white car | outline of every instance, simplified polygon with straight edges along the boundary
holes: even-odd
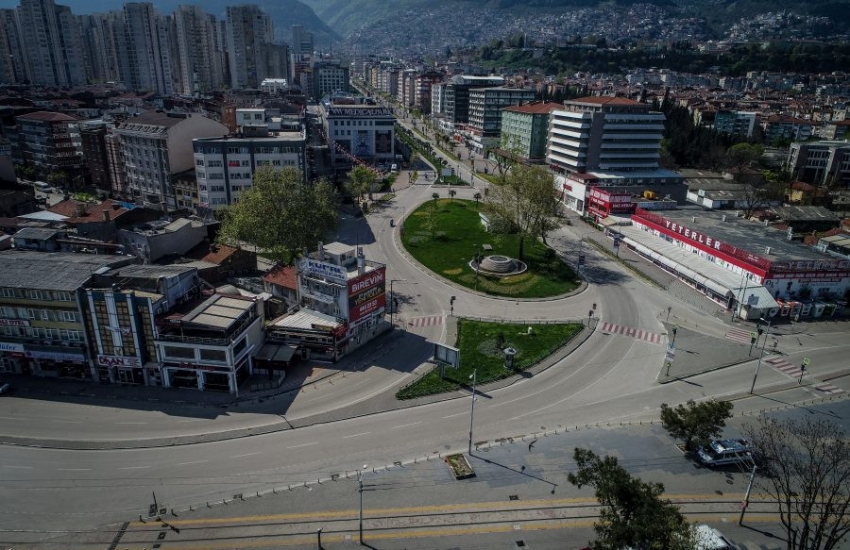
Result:
[[[703,524],[698,524],[693,527],[694,544],[693,548],[696,550],[735,550],[735,546],[718,530],[707,525]]]

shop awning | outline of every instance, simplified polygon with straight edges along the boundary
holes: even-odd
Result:
[[[269,343],[262,346],[262,347],[255,357],[256,360],[278,363],[287,363],[292,359],[295,354],[297,349],[295,346],[280,344],[273,344]]]
[[[768,289],[761,285],[751,285],[753,284],[733,289],[732,290],[736,299],[740,296],[741,302],[759,309],[769,309],[779,307],[775,300]]]

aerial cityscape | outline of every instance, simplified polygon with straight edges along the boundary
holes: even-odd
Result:
[[[850,4],[843,0],[796,2],[588,2],[581,0],[295,0],[197,3],[1,0],[0,10],[0,550],[321,549],[838,550],[850,545]]]

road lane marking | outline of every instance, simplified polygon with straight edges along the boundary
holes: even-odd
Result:
[[[204,463],[208,462],[208,460],[199,460],[197,461],[191,461],[177,464],[178,466],[187,465],[197,464]]]
[[[29,466],[9,465],[4,465],[3,467],[7,468],[20,469],[33,469],[33,467]]]
[[[309,442],[311,443],[306,443],[287,447],[287,449],[294,449],[309,446],[318,444],[318,442]]]
[[[362,433],[354,434],[342,437],[344,438],[342,439],[347,439],[361,436],[370,434],[372,432],[364,432]]]
[[[126,470],[145,469],[150,468],[150,466],[134,466],[130,467],[125,467],[117,468],[120,470]]]
[[[236,455],[229,458],[233,459],[240,458],[257,455],[262,454],[262,452],[255,452],[251,453],[244,454],[240,455]]]
[[[141,422],[137,421],[133,422],[134,421],[129,421],[127,422],[117,422],[114,424],[119,425],[145,425],[148,423],[146,422]]]
[[[57,468],[57,471],[91,471],[91,469],[89,468]]]
[[[442,417],[444,419],[446,419],[454,417],[469,414],[466,412],[460,412],[462,413],[458,413]]]
[[[59,420],[51,420],[49,421],[54,423],[71,424],[81,424],[84,422],[79,421]]]
[[[396,429],[414,426],[422,423],[421,422],[420,420],[419,422],[417,422],[406,424],[394,426],[393,425],[392,429]]]
[[[25,418],[23,417],[12,417],[0,416],[0,419],[9,420],[17,420],[15,421],[25,420]]]

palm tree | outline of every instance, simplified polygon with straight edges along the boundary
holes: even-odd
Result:
[[[455,197],[457,193],[456,191],[452,189],[453,190],[449,190],[448,193],[450,197],[450,201]]]

